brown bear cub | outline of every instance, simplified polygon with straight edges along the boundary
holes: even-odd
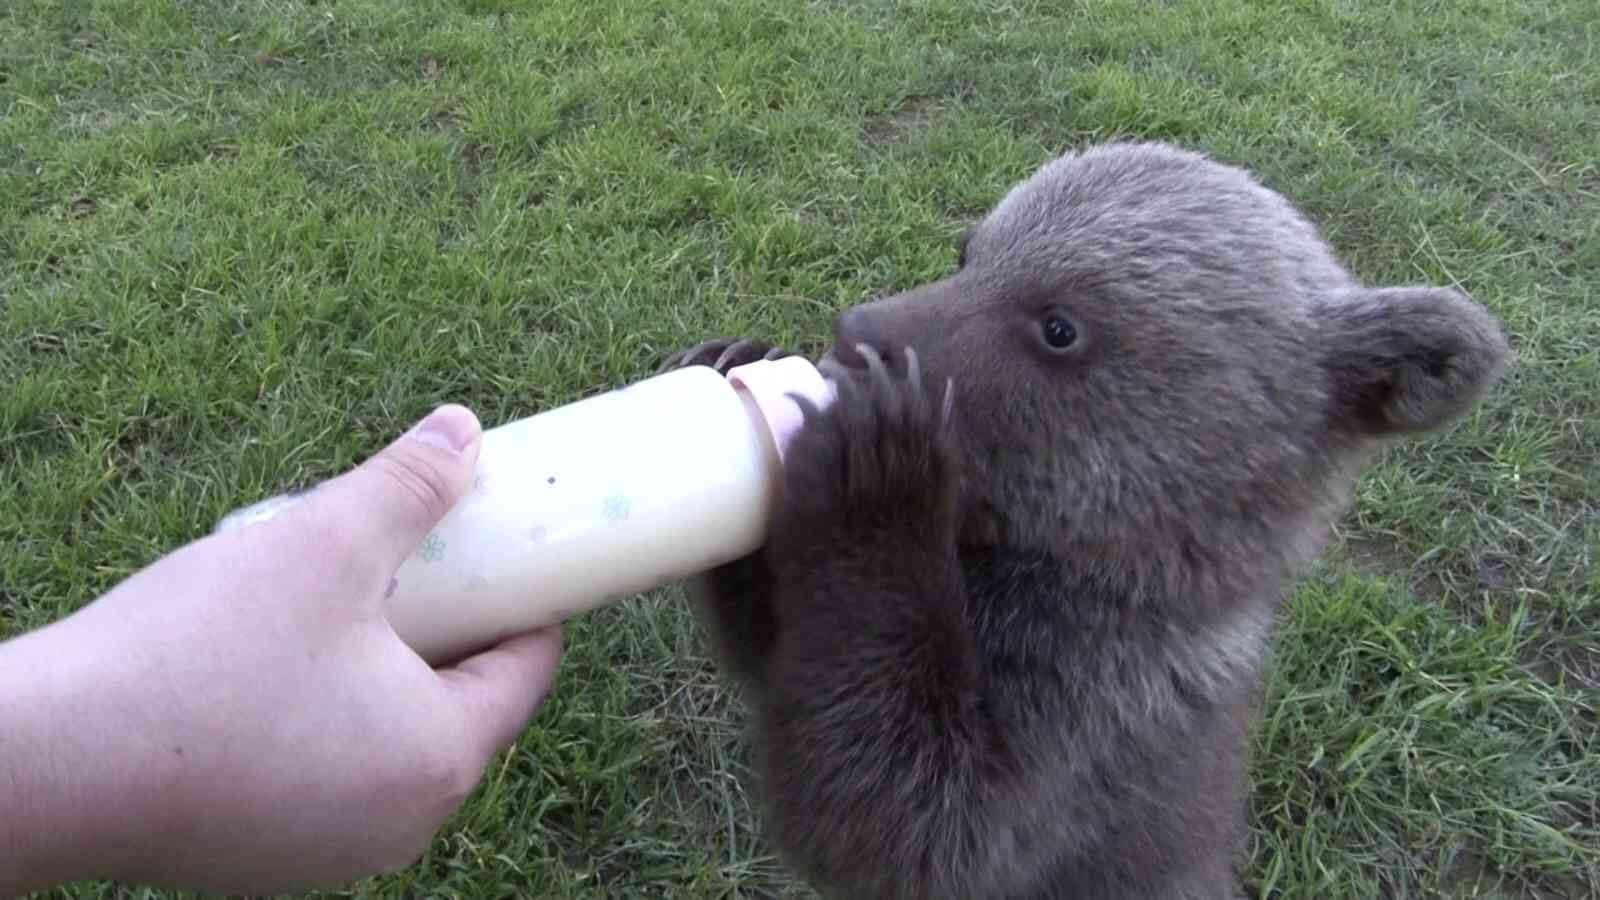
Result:
[[[958,270],[942,280],[842,312],[824,367],[841,391],[833,408],[810,412],[786,467],[785,495],[764,550],[699,578],[695,585],[718,655],[752,702],[769,834],[788,862],[824,897],[934,900],[1236,897],[1250,734],[1276,609],[1303,565],[1322,549],[1364,461],[1386,438],[1440,428],[1468,412],[1505,368],[1510,350],[1494,317],[1450,288],[1360,286],[1301,214],[1242,170],[1164,145],[1117,143],[1057,158],[1012,190],[964,239]],[[729,366],[786,352],[755,341],[717,340],[679,353],[666,364]]]

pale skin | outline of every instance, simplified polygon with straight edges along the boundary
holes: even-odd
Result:
[[[562,644],[555,628],[521,636],[447,668],[432,669],[399,640],[382,615],[382,594],[403,560],[471,484],[482,428],[471,411],[445,406],[361,466],[339,476],[269,521],[197,540],[158,560],[68,618],[0,645],[0,898],[88,878],[209,892],[264,894],[334,886],[407,866],[420,857],[438,829],[475,787],[490,759],[513,742],[551,687]]]

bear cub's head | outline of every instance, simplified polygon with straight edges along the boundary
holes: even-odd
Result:
[[[1321,536],[1366,456],[1383,438],[1438,429],[1468,412],[1504,369],[1510,351],[1497,321],[1481,306],[1449,287],[1363,287],[1345,270],[1311,224],[1282,197],[1240,169],[1164,144],[1113,143],[1055,159],[1009,192],[962,240],[958,271],[941,280],[847,310],[836,319],[836,341],[824,365],[863,366],[855,345],[869,344],[893,365],[912,346],[930,390],[954,380],[956,432],[963,448],[963,543],[1028,548],[1143,569],[1295,563],[1320,549]]]

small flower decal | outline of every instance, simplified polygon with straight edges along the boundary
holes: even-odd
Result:
[[[602,514],[608,521],[619,521],[627,519],[631,510],[631,503],[626,496],[618,494],[605,499],[602,509]]]
[[[419,551],[420,556],[426,561],[435,562],[443,559],[445,554],[446,542],[436,534],[430,533],[422,542]]]

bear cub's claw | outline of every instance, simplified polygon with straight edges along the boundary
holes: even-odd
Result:
[[[806,425],[795,438],[785,468],[785,512],[831,529],[856,526],[943,537],[954,533],[959,476],[955,435],[952,427],[954,386],[948,381],[936,392],[926,387],[915,350],[906,349],[904,372],[891,370],[876,350],[864,345],[856,348],[866,363],[866,371],[853,370],[835,380],[837,394],[833,405],[822,411],[804,402]]]
[[[659,373],[695,365],[708,365],[724,376],[733,368],[763,359],[770,360],[782,358],[793,355],[790,351],[760,341],[726,338],[721,338],[706,341],[673,354],[660,366]]]

